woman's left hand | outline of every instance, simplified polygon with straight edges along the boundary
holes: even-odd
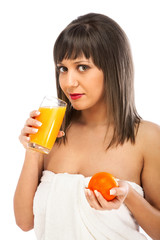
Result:
[[[107,201],[101,194],[101,193],[95,190],[94,192],[88,189],[85,189],[85,194],[88,201],[91,207],[97,210],[107,210],[118,209],[124,202],[128,194],[130,186],[127,182],[123,181],[118,181],[119,187],[113,188],[110,190],[110,194],[115,196],[117,197],[110,201]]]

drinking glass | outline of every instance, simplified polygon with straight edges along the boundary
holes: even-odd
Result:
[[[35,118],[37,120],[41,122],[43,124],[39,127],[38,128],[38,132],[34,134],[30,134],[30,141],[28,144],[28,148],[43,153],[48,154],[52,148],[54,144],[61,126],[65,113],[67,105],[67,103],[55,97],[49,96],[45,96],[39,108],[40,115]]]

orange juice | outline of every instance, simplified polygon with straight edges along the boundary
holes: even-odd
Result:
[[[36,150],[41,152],[41,148],[36,149],[36,146],[36,145],[41,146],[42,146],[42,150],[44,148],[49,151],[52,147],[55,141],[62,123],[66,108],[66,106],[58,106],[56,107],[40,107],[39,110],[40,114],[36,119],[42,123],[41,127],[38,128],[38,132],[35,134],[31,134],[30,137],[30,143],[34,143],[33,144],[29,144],[29,147],[35,148],[35,150]]]

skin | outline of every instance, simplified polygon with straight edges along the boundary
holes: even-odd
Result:
[[[160,239],[160,178],[159,174],[160,170],[160,127],[155,124],[144,121],[141,122],[136,138],[136,142],[133,146],[130,142],[126,142],[122,145],[105,150],[107,145],[111,139],[113,131],[113,126],[110,126],[106,136],[106,128],[107,118],[104,100],[104,85],[103,72],[94,65],[92,59],[86,59],[83,55],[79,58],[74,60],[69,59],[65,59],[57,66],[60,73],[59,80],[61,88],[71,102],[73,107],[80,111],[80,117],[73,122],[67,133],[68,141],[66,145],[62,144],[59,147],[56,143],[49,154],[45,155],[26,149],[26,154],[24,164],[16,190],[14,199],[15,215],[17,223],[25,232],[33,228],[33,198],[41,176],[43,168],[56,173],[62,173],[67,172],[71,174],[81,174],[85,176],[91,176],[97,172],[104,171],[109,172],[119,179],[119,187],[112,189],[112,194],[117,197],[112,201],[107,202],[98,191],[94,192],[89,190],[85,190],[86,197],[91,207],[100,210],[105,210],[118,209],[122,203],[125,203],[141,227],[154,239]],[[39,114],[37,111],[33,111],[30,116],[21,132],[20,139],[21,143],[26,147],[29,140],[29,133],[34,133],[38,122],[33,118]],[[145,198],[141,197],[126,181],[135,182],[143,187]],[[81,93],[85,94],[79,99],[73,101],[70,97],[70,93]],[[64,133],[60,131],[58,137],[62,137]]]

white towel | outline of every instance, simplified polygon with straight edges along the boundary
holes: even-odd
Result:
[[[118,210],[102,211],[91,208],[85,196],[84,189],[88,184],[90,177],[86,178],[80,174],[72,174],[64,173],[56,174],[50,171],[44,171],[41,181],[34,198],[34,227],[37,238],[37,240],[94,240],[92,239],[101,240],[142,240],[147,239],[143,234],[138,231],[138,225],[127,207],[123,204]],[[129,182],[139,194],[144,195],[141,187],[135,183]]]

